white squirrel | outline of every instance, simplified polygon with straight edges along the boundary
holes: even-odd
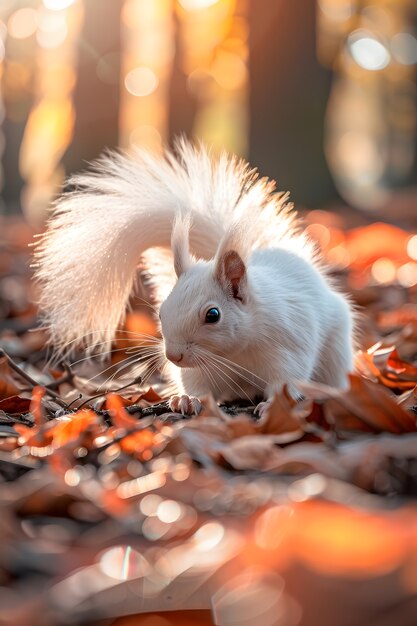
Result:
[[[313,243],[303,233],[286,193],[275,193],[275,183],[258,175],[246,162],[224,154],[214,159],[205,148],[180,139],[174,152],[158,156],[139,149],[132,155],[108,154],[100,159],[93,170],[70,179],[75,190],[59,197],[47,231],[36,244],[37,276],[41,285],[40,307],[53,344],[61,351],[81,339],[90,351],[100,346],[107,351],[124,316],[132,292],[140,260],[149,248],[172,248],[174,270],[168,271],[168,278],[177,279],[170,294],[164,300],[167,273],[164,258],[157,250],[148,256],[166,357],[175,366],[178,395],[171,397],[171,407],[184,413],[198,413],[201,407],[199,399],[210,392],[217,401],[261,397],[268,400],[285,385],[294,398],[298,397],[297,381],[313,381],[344,389],[353,366],[354,313],[348,298],[340,293],[329,277]]]

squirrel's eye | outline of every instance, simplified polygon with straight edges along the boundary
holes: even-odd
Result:
[[[205,318],[205,323],[215,323],[219,321],[220,317],[220,312],[218,308],[213,307],[209,309],[206,313]]]

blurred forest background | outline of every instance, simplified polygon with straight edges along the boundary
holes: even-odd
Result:
[[[416,135],[417,87],[417,0],[48,0],[0,0],[0,92],[1,214],[23,212],[31,224],[42,224],[49,205],[68,174],[84,167],[106,147],[147,146],[157,151],[180,132],[248,158],[262,173],[277,179],[280,189],[289,189],[298,207],[319,208],[352,207],[394,221],[405,217],[413,227],[417,197]]]

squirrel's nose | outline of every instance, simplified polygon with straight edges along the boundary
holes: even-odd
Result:
[[[181,361],[183,358],[183,353],[178,353],[168,350],[166,350],[166,358],[172,362],[177,363],[181,362]]]

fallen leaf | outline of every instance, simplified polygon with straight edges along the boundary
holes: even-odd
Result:
[[[98,424],[99,419],[96,413],[88,409],[83,409],[66,419],[63,418],[52,427],[48,434],[52,437],[52,445],[57,448],[64,446],[73,441],[78,439],[82,433],[84,433],[93,425]]]
[[[357,428],[374,432],[390,432],[398,434],[417,431],[416,418],[406,411],[383,389],[376,384],[355,375],[350,375],[350,389],[325,401],[326,416],[330,414],[337,430],[347,430]]]
[[[276,446],[275,436],[271,435],[264,435],[261,437],[256,435],[241,437],[222,447],[217,453],[220,461],[224,460],[235,469],[240,470],[261,470],[271,463],[273,463],[275,458],[279,458]]]
[[[108,394],[106,398],[106,406],[112,418],[112,421],[115,427],[124,429],[128,430],[132,430],[137,428],[138,424],[137,420],[129,415],[125,409],[123,401],[119,395],[114,393],[112,394]]]
[[[0,399],[5,399],[18,394],[20,390],[16,385],[13,379],[12,373],[7,359],[6,357],[0,357]]]
[[[130,397],[130,401],[134,404],[136,404],[143,400],[151,404],[162,402],[162,398],[151,386],[147,391],[139,394],[135,394]]]
[[[42,399],[45,394],[45,389],[40,386],[36,386],[32,392],[32,399],[30,405],[30,411],[34,418],[35,425],[39,426],[43,423],[44,419],[44,414],[42,404]]]
[[[406,379],[415,383],[417,383],[417,367],[407,362],[402,360],[399,355],[397,349],[394,349],[389,356],[387,362],[387,369],[397,375],[402,380]]]
[[[303,436],[304,431],[297,416],[293,412],[294,407],[289,398],[283,393],[275,394],[270,403],[267,407],[265,412],[256,425],[258,432],[265,434],[272,434],[293,433],[294,440]]]
[[[155,445],[155,433],[146,428],[125,436],[118,442],[121,448],[125,453],[136,455],[142,460],[150,460],[153,455],[152,450]]]
[[[13,395],[0,401],[0,410],[10,414],[19,414],[29,412],[31,400],[27,398],[24,398],[18,395]]]

